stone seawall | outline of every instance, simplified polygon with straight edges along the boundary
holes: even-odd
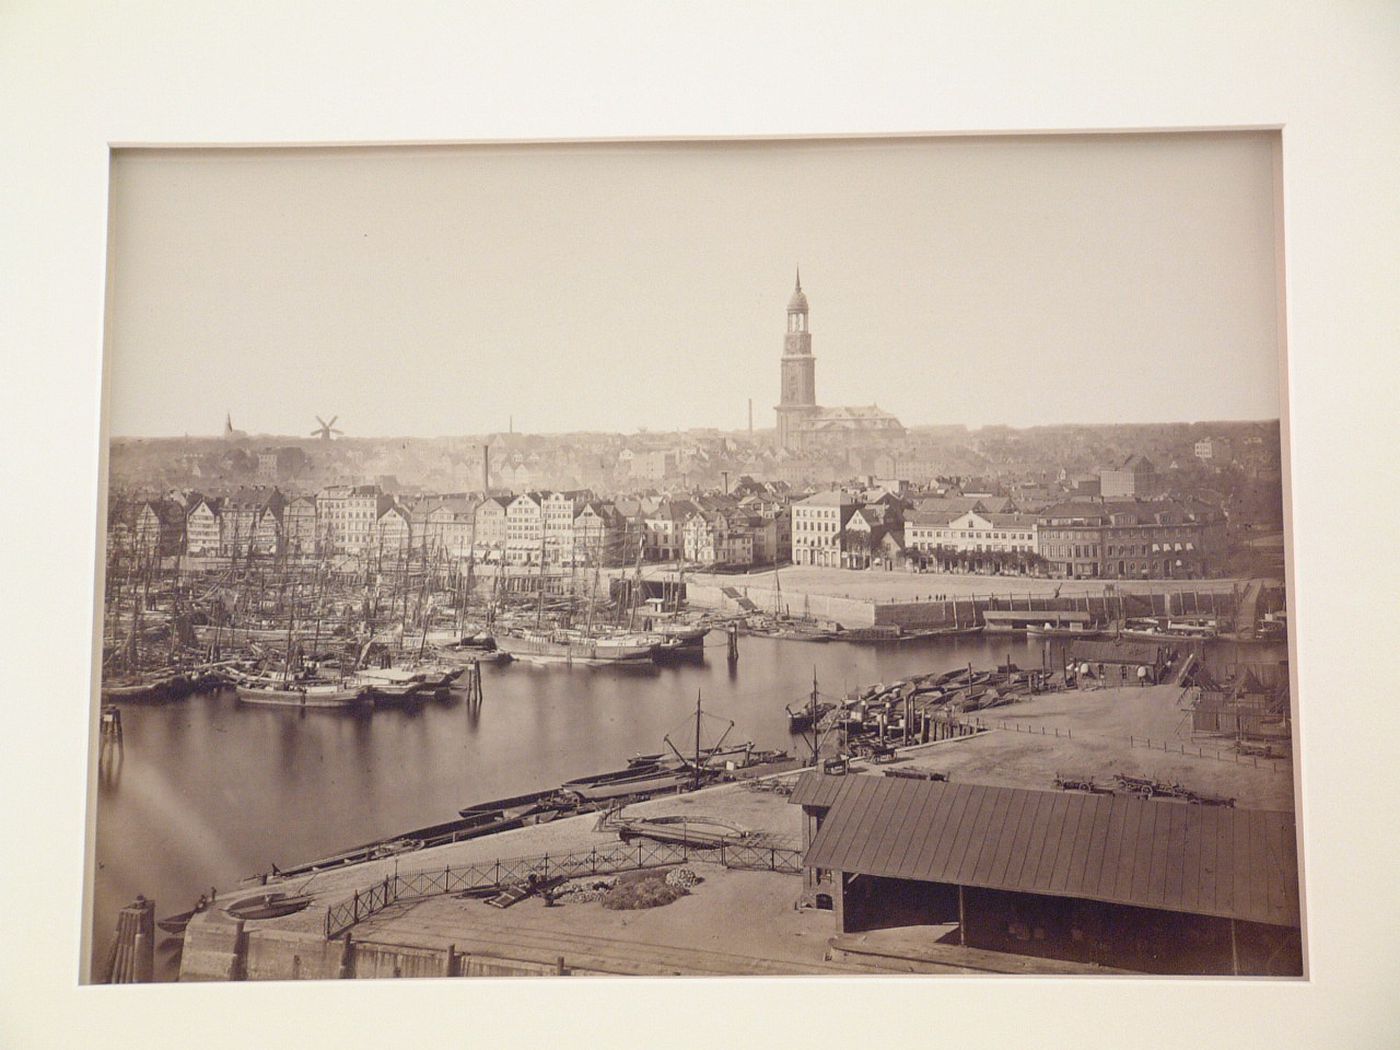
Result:
[[[789,593],[739,584],[723,587],[686,581],[686,599],[691,606],[729,613],[741,613],[754,610],[745,608],[740,600],[745,599],[760,611],[781,613],[833,620],[847,627],[872,626],[877,622],[875,618],[876,602],[865,600],[815,594]]]
[[[1234,595],[1189,587],[1168,591],[1155,589],[1142,593],[1115,592],[1105,595],[1038,596],[1028,595],[977,595],[944,601],[863,599],[817,594],[805,594],[744,585],[739,577],[734,584],[724,585],[686,581],[686,595],[689,605],[729,614],[763,611],[833,620],[845,627],[893,626],[920,628],[976,624],[986,610],[1039,612],[1072,611],[1088,612],[1095,620],[1113,620],[1126,617],[1210,615],[1228,618],[1234,617]]]

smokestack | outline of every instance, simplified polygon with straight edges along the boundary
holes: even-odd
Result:
[[[748,432],[750,439],[752,439],[753,433],[753,402],[752,398],[748,398]]]
[[[490,484],[490,459],[489,444],[484,443],[482,447],[483,456],[482,463],[482,487],[484,496],[489,494]]]

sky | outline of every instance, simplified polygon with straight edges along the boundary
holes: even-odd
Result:
[[[743,429],[752,398],[755,428],[773,427],[787,303],[798,264],[809,300],[819,404],[880,405],[906,424],[1132,423],[1278,418],[1280,337],[1275,242],[1274,132],[1205,134],[292,149],[141,149],[114,153],[111,188],[108,360],[109,432],[116,437],[217,434],[227,413],[246,432],[298,435],[336,414],[347,436],[440,436],[514,429],[525,432]]]

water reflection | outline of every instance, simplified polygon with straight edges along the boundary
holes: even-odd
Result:
[[[744,636],[736,663],[717,645],[702,660],[640,668],[575,668],[519,664],[485,667],[479,706],[461,696],[412,708],[343,712],[242,706],[228,690],[162,706],[124,708],[125,744],[99,762],[93,965],[104,959],[119,908],[140,893],[155,899],[161,915],[183,910],[212,884],[230,888],[240,877],[452,817],[466,803],[535,790],[617,766],[632,754],[664,751],[663,738],[691,739],[697,690],[707,714],[736,723],[730,742],[750,740],[759,748],[800,748],[788,731],[785,706],[810,694],[814,672],[822,692],[831,695],[912,673],[1013,660],[1038,666],[1042,654],[1022,641],[934,640],[885,646],[810,644]]]

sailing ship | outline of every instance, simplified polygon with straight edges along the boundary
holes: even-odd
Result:
[[[261,676],[243,676],[234,684],[240,703],[253,705],[316,708],[345,708],[357,705],[370,699],[367,684],[356,677],[342,678],[334,682],[316,679],[300,680],[265,675]]]
[[[545,623],[544,616],[546,547],[542,536],[540,548],[537,609],[533,627],[513,626],[496,634],[496,647],[514,658],[532,662],[595,665],[611,665],[648,662],[664,645],[666,640],[657,634],[621,631],[594,624],[594,598],[596,594],[598,569],[595,564],[594,593],[587,604],[587,618],[583,627],[551,625]]]
[[[498,635],[496,641],[498,649],[514,658],[534,662],[602,665],[651,661],[664,642],[657,634],[610,634],[591,633],[571,628],[513,628]]]

